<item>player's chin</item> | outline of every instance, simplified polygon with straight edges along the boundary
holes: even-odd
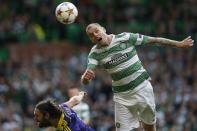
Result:
[[[94,44],[97,44],[99,42],[95,41],[90,41]]]
[[[97,44],[102,42],[102,38],[99,38],[95,40],[90,41],[93,42],[91,43]]]

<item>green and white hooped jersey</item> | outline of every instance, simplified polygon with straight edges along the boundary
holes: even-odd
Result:
[[[91,50],[88,57],[88,68],[91,69],[95,69],[98,65],[103,67],[111,76],[112,80],[112,89],[114,93],[124,92],[130,90],[132,90],[139,85],[149,78],[149,76],[145,69],[143,67],[140,60],[139,60],[135,47],[137,45],[141,45],[145,44],[148,38],[148,37],[143,35],[131,33],[126,33],[126,32],[116,35],[114,35],[112,41],[109,46],[103,47],[98,49],[96,44]]]

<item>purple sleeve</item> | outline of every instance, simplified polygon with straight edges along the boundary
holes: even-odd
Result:
[[[72,110],[64,103],[60,104],[59,103],[59,107],[64,111],[64,118],[69,124],[71,122],[72,116]]]

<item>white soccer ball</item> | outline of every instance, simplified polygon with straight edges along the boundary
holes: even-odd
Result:
[[[64,24],[69,24],[73,23],[76,19],[78,15],[78,11],[75,5],[69,2],[64,2],[60,4],[56,7],[56,9],[55,14],[58,21]]]

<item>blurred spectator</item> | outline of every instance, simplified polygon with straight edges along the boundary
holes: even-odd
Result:
[[[90,124],[90,109],[88,104],[82,101],[82,102],[72,108],[77,114],[84,123],[88,125]],[[74,85],[68,89],[68,94],[69,98],[70,98],[79,94],[80,90],[77,86]]]

